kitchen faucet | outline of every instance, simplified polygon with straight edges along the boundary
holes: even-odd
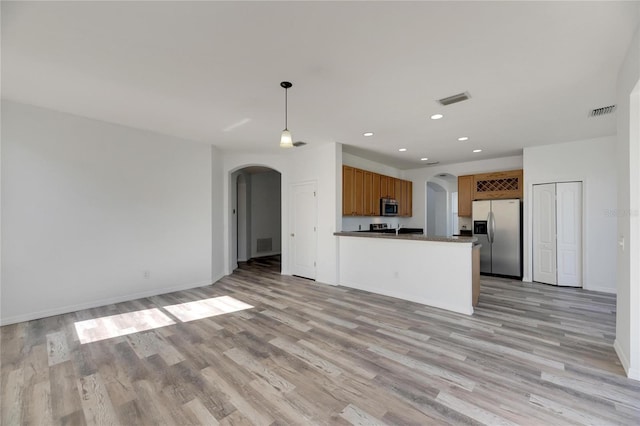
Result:
[[[398,224],[397,228],[396,229],[396,236],[398,236],[399,232],[399,231],[402,227],[403,226],[402,224]]]

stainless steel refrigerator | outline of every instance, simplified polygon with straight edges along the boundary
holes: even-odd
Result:
[[[522,277],[522,235],[521,220],[522,212],[520,199],[505,199],[503,200],[495,200],[473,201],[472,215],[473,223],[473,236],[477,237],[478,241],[482,245],[480,255],[480,273]]]

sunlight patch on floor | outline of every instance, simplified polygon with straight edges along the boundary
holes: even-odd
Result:
[[[238,311],[253,308],[253,306],[240,301],[230,296],[222,296],[203,300],[178,304],[163,307],[181,321],[186,322]]]
[[[157,308],[149,309],[110,316],[76,322],[75,327],[81,344],[89,343],[157,328],[175,324],[173,320]]]

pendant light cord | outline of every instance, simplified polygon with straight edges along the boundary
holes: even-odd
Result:
[[[285,88],[285,129],[288,129],[288,88]]]

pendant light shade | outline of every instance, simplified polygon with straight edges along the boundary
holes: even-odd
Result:
[[[283,148],[289,148],[293,147],[291,132],[287,129],[284,129],[281,135],[280,143],[280,147]]]
[[[281,134],[280,145],[281,148],[292,148],[293,146],[291,133],[288,129],[288,88],[292,87],[292,83],[286,81],[282,81],[279,85],[285,89],[285,127]]]

